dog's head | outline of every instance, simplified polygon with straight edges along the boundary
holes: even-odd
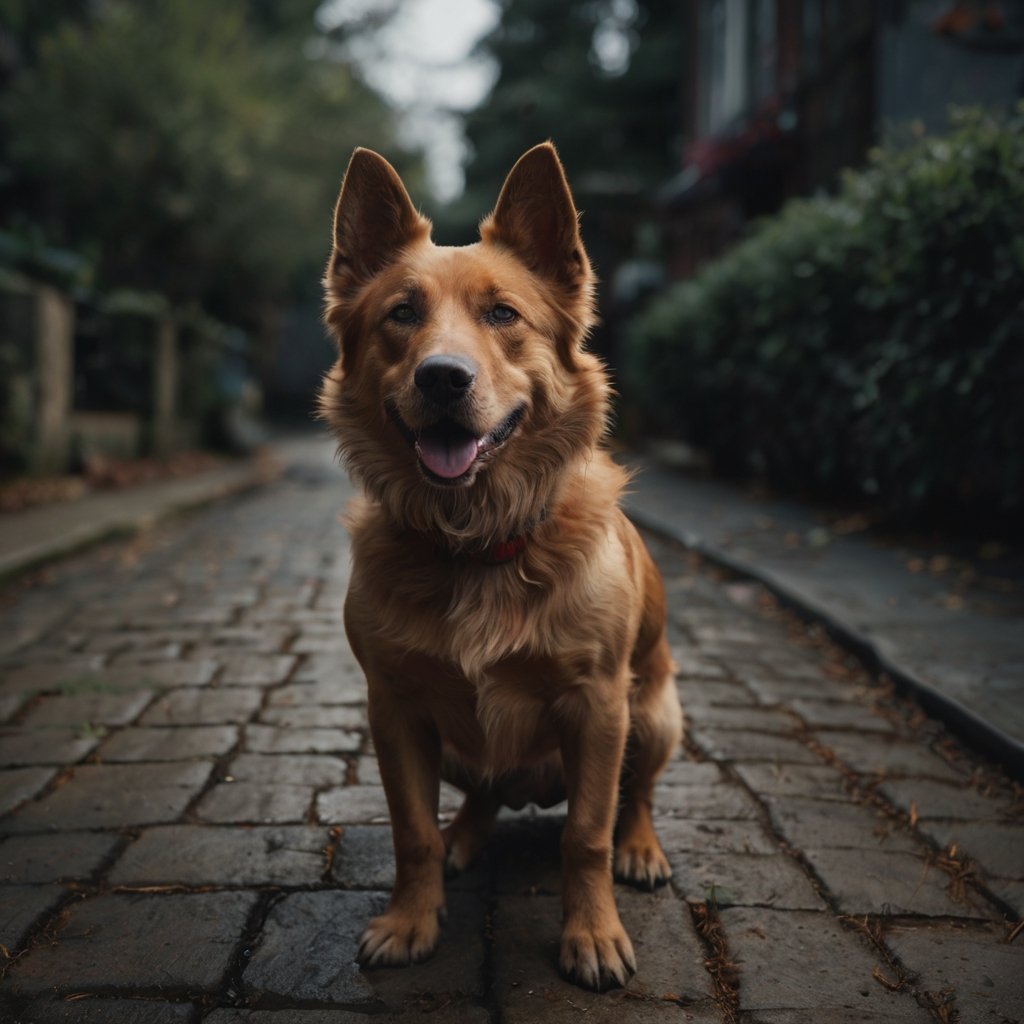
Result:
[[[336,433],[347,468],[396,523],[427,533],[444,535],[451,544],[494,543],[529,528],[556,497],[565,469],[588,455],[607,425],[608,388],[600,362],[583,347],[594,318],[592,272],[580,239],[575,208],[558,157],[549,143],[527,151],[509,174],[493,212],[481,224],[479,242],[465,247],[440,247],[430,240],[430,223],[417,212],[395,170],[379,155],[359,148],[350,159],[335,212],[333,252],[325,276],[326,320],[339,345],[340,357],[325,381],[320,408]]]

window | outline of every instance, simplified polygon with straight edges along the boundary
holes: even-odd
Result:
[[[706,6],[706,14],[702,17],[700,33],[704,58],[702,79],[703,85],[703,116],[705,131],[712,133],[722,130],[745,109],[748,95],[748,0],[713,0]]]
[[[821,62],[822,39],[823,33],[823,21],[822,0],[804,0],[802,7],[802,31],[801,50],[803,70],[805,75],[813,75],[819,70]]]

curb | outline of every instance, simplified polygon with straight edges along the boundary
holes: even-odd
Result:
[[[873,674],[889,676],[899,693],[911,696],[932,716],[942,721],[983,756],[998,762],[1016,779],[1024,782],[1024,743],[1005,733],[909,670],[902,667],[879,649],[875,641],[834,614],[831,609],[784,582],[771,572],[739,559],[691,534],[673,527],[627,504],[625,510],[628,517],[640,528],[664,540],[676,543],[704,559],[741,577],[761,584],[784,605],[805,620],[822,626],[834,641],[858,657]]]
[[[71,555],[115,537],[132,535],[165,519],[256,488],[273,479],[281,467],[256,458],[243,465],[213,471],[210,481],[192,480],[196,486],[185,494],[154,495],[151,503],[143,509],[129,510],[101,513],[90,520],[87,516],[59,534],[53,534],[40,541],[30,542],[6,551],[0,550],[0,583],[10,582],[14,578],[57,559]],[[73,501],[66,505],[70,520],[74,518],[72,510],[81,511],[81,506]],[[15,514],[30,516],[33,510]],[[180,483],[180,479],[161,483]]]

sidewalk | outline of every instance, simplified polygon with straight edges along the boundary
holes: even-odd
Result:
[[[627,988],[597,996],[564,982],[556,970],[560,916],[559,839],[565,808],[504,815],[479,864],[446,884],[448,918],[435,956],[405,970],[360,970],[354,959],[365,920],[384,906],[395,875],[387,808],[367,728],[366,690],[339,621],[349,573],[348,541],[337,515],[351,493],[326,441],[310,438],[282,448],[283,472],[272,482],[49,565],[47,572],[0,588],[2,636],[18,636],[0,655],[0,1019],[6,1024],[776,1024],[1020,1024],[1024,1002],[1020,921],[1024,906],[1024,836],[1019,789],[905,701],[878,686],[854,660],[778,608],[758,585],[729,580],[654,536],[648,540],[667,584],[669,633],[687,715],[687,739],[656,787],[656,827],[675,875],[654,894],[616,885],[616,899],[640,966]],[[450,820],[459,796],[444,786],[439,817]]]
[[[70,501],[60,501],[19,512],[0,514],[0,580],[11,577],[37,565],[118,533],[127,533],[151,525],[161,518],[255,486],[273,477],[275,470],[272,459],[253,457],[181,478],[165,480],[119,490],[93,493]]]
[[[942,554],[880,543],[865,533],[838,534],[827,529],[809,508],[790,502],[753,496],[748,489],[687,474],[636,456],[625,460],[637,471],[626,506],[636,522],[746,577],[760,581],[797,611],[825,625],[836,638],[886,674],[985,754],[1024,778],[1024,589],[960,584],[953,560]]]

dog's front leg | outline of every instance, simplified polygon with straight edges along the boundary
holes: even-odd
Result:
[[[612,841],[620,771],[628,728],[628,709],[625,685],[607,685],[608,693],[579,694],[579,706],[567,710],[561,745],[569,811],[562,839],[563,914],[560,966],[571,979],[588,988],[602,990],[613,985],[624,985],[636,968],[632,944],[621,923],[614,899],[611,865]]]
[[[416,714],[416,705],[401,699],[392,699],[385,681],[369,676],[369,719],[392,824],[396,866],[396,880],[386,912],[370,921],[360,942],[358,960],[366,966],[401,965],[422,960],[433,952],[439,938],[439,922],[444,913],[443,868],[445,849],[437,821],[440,778],[441,743],[433,723]]]

